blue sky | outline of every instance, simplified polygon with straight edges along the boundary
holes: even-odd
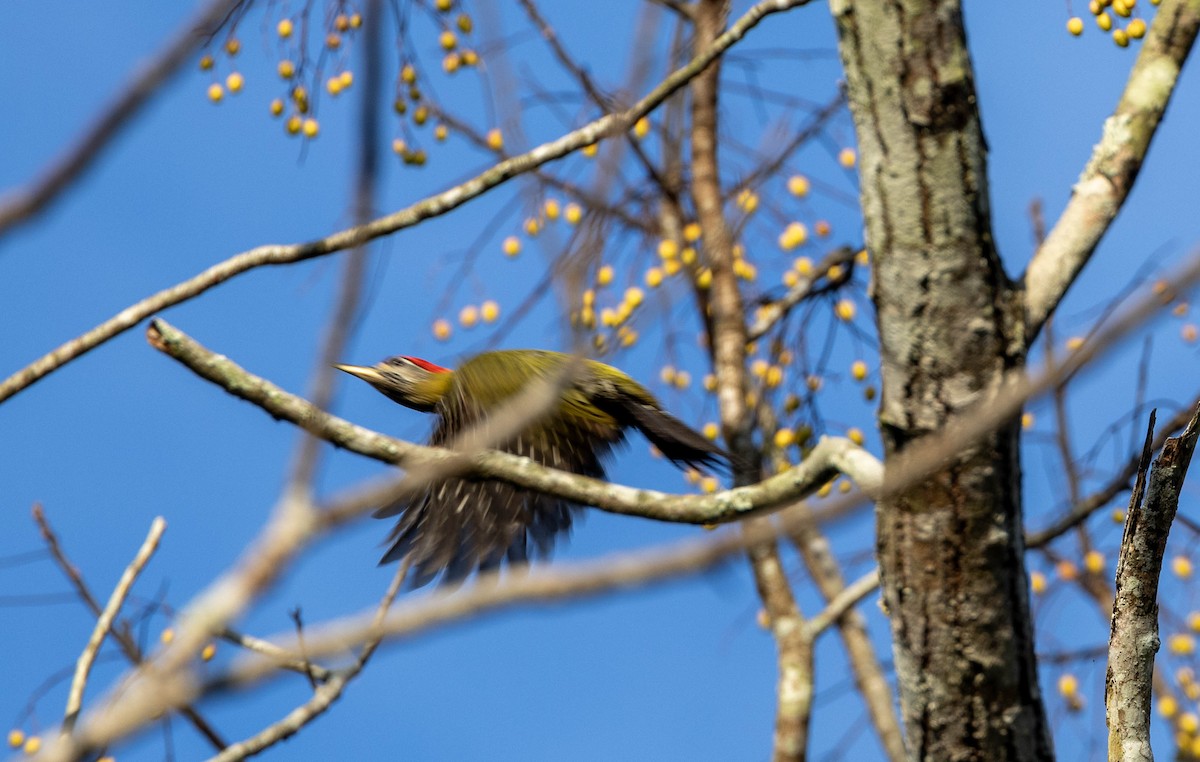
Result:
[[[442,759],[740,759],[766,755],[774,707],[774,645],[753,621],[757,603],[745,564],[737,561],[693,580],[588,603],[514,611],[385,648],[332,712],[266,758],[319,757]],[[35,733],[60,717],[67,684],[58,683],[23,717],[28,698],[53,672],[72,665],[93,624],[49,560],[5,563],[42,547],[28,510],[39,501],[98,596],[105,597],[157,514],[169,521],[163,545],[134,592],[141,603],[159,596],[179,607],[232,561],[266,518],[286,475],[297,432],[206,384],[147,346],[140,326],[0,405],[0,602],[0,643],[7,689],[0,696],[0,721]],[[245,23],[239,68],[248,78],[245,92],[214,107],[204,96],[210,77],[191,64],[111,146],[94,169],[38,220],[0,239],[0,374],[6,375],[135,301],[252,245],[312,239],[349,225],[357,93],[321,104],[322,135],[303,151],[267,115],[267,102],[278,94],[274,45],[257,8]],[[976,4],[967,12],[988,142],[996,234],[1010,273],[1018,273],[1032,250],[1026,207],[1039,196],[1053,221],[1118,95],[1133,56],[1089,29],[1080,41],[1067,37],[1062,4]],[[0,31],[1,190],[20,186],[46,165],[193,9],[165,3],[81,4],[50,1],[8,4]],[[399,352],[446,362],[491,343],[482,327],[441,345],[429,334],[431,320],[491,297],[511,316],[566,238],[560,225],[509,262],[498,252],[531,208],[529,187],[512,182],[453,214],[381,241],[373,254],[368,304],[346,360],[365,363]],[[1060,313],[1059,336],[1081,332],[1141,267],[1164,273],[1200,241],[1195,136],[1200,86],[1188,71],[1127,208]],[[340,259],[327,258],[291,267],[254,271],[164,315],[200,341],[291,391],[304,392],[340,274]],[[753,147],[799,119],[744,95],[755,82],[822,104],[835,94],[839,75],[827,9],[817,4],[766,21],[735,49],[725,80],[742,84],[722,113],[727,133]],[[374,564],[387,525],[366,520],[318,546],[239,626],[260,635],[288,629],[295,606],[310,623],[370,607],[390,578]],[[616,359],[697,427],[715,414],[699,390],[673,394],[657,381],[665,347],[698,376],[704,373],[686,307],[652,305],[639,347]],[[602,13],[583,3],[544,4],[561,37],[599,81],[613,87],[625,81],[636,4],[623,2]],[[879,749],[849,686],[840,646],[829,636],[820,645],[814,749],[819,759],[871,759]],[[854,140],[849,116],[842,115],[792,163],[828,188],[792,212],[833,222],[836,240],[858,242],[854,176],[837,168],[832,156]],[[1082,451],[1132,405],[1139,345],[1120,350],[1077,385],[1073,435]],[[426,140],[433,161],[418,172],[389,157],[377,209],[392,211],[486,167],[487,157],[453,137],[443,149]],[[693,536],[700,530],[591,513],[555,558],[581,559]],[[204,705],[205,714],[232,740],[249,734],[305,699],[308,685],[299,678]],[[1156,322],[1149,400],[1180,405],[1193,397],[1195,353],[1178,339],[1181,318]],[[1064,591],[1040,602],[1041,646],[1061,651],[1104,642],[1107,619]],[[1046,440],[1050,408],[1038,402],[1025,464],[1031,525],[1062,501],[1062,479]],[[353,383],[339,390],[336,412],[380,431],[420,440],[430,422]],[[477,25],[497,17],[513,53],[515,81],[554,93],[570,85],[515,16],[478,10]],[[613,463],[610,477],[623,483],[683,491],[685,483],[635,438]],[[830,433],[861,425],[878,452],[868,406],[842,370],[820,405]],[[559,304],[544,299],[502,338],[502,346],[567,347]],[[434,73],[434,90],[443,103],[484,129],[495,123],[470,72],[451,80]],[[1063,759],[1093,757],[1102,715],[1070,716],[1051,698]],[[827,528],[854,577],[870,569],[871,517],[865,513]],[[379,464],[337,452],[324,460],[319,489],[327,494],[385,470]],[[556,136],[581,108],[545,108],[532,101],[520,124],[528,145]],[[635,279],[651,250],[632,236],[610,240],[604,258]],[[161,759],[164,739],[157,729],[117,751],[121,760]],[[173,723],[173,745],[181,760],[203,756],[207,747],[185,723]],[[865,352],[866,340],[842,333],[829,364],[843,369]],[[1127,452],[1128,429],[1097,458],[1092,485]],[[764,224],[747,235],[767,263],[791,260],[772,251],[774,229]],[[436,69],[436,41],[421,18],[414,23],[414,49]],[[1102,704],[1103,664],[1081,672],[1092,707]],[[89,700],[120,673],[118,659],[97,666]],[[590,179],[594,164],[575,156],[561,163],[574,179]],[[871,601],[862,606],[882,644],[886,625]],[[1183,613],[1195,605],[1193,591],[1180,585],[1173,599]],[[857,288],[861,329],[872,332],[863,288]],[[170,620],[159,614],[144,626],[150,642]],[[1097,536],[1111,550],[1119,528],[1100,525]],[[803,584],[798,591],[806,613],[821,607]],[[455,275],[475,244],[480,248],[465,277]],[[1179,552],[1190,551],[1195,539],[1178,535]],[[1048,691],[1061,670],[1044,670]],[[779,182],[761,195],[784,195]]]

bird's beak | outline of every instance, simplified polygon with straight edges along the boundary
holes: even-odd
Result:
[[[334,364],[333,367],[350,374],[367,382],[373,384],[380,382],[383,376],[373,367],[342,364]]]

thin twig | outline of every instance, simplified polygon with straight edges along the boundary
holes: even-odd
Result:
[[[32,510],[32,515],[53,558],[76,590],[76,594],[93,616],[99,617],[103,610],[90,590],[78,569],[68,558],[41,505],[35,504]],[[178,709],[179,713],[192,724],[201,735],[217,750],[225,748],[226,742],[211,724],[194,708],[185,704]],[[112,635],[129,661],[136,666],[143,663],[143,654],[127,627],[111,628]]]
[[[132,561],[124,571],[99,617],[91,635],[77,661],[73,678],[69,690],[62,730],[68,734],[73,727],[82,706],[83,695],[91,668],[105,637],[110,630],[134,582],[157,548],[166,526],[165,520],[160,516],[153,520],[148,534]]]

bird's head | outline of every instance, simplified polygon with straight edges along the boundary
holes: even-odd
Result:
[[[423,359],[409,356],[396,356],[385,359],[373,366],[362,366],[335,364],[334,367],[366,381],[379,391],[394,401],[413,409],[424,412],[432,412],[441,398],[446,392],[453,374],[451,370]]]

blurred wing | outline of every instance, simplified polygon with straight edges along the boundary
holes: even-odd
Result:
[[[506,559],[512,565],[528,561],[530,541],[537,556],[548,556],[558,535],[569,533],[576,504],[495,481],[453,478],[435,482],[415,498],[379,509],[376,517],[400,516],[388,539],[389,547],[380,564],[408,558],[410,579],[414,587],[427,584],[444,571],[443,582],[459,582],[476,571],[496,568]],[[602,438],[568,429],[554,415],[534,427],[537,436],[528,431],[497,449],[526,457],[543,465],[599,478],[604,477],[601,459],[620,438],[619,430],[611,426]],[[438,447],[482,417],[457,410],[444,413],[429,442]]]

